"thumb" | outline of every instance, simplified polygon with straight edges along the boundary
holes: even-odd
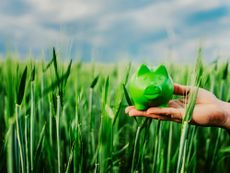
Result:
[[[179,95],[187,95],[190,91],[191,87],[189,86],[182,85],[180,84],[174,83],[174,94]]]

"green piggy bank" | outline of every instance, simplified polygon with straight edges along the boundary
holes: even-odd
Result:
[[[157,67],[157,68],[153,70],[149,69],[146,65],[142,64],[137,71],[132,77],[129,84],[128,89],[132,100],[136,109],[139,110],[144,110],[150,107],[162,106],[166,106],[169,100],[172,99],[174,88],[173,82],[166,69],[164,65],[161,65]]]

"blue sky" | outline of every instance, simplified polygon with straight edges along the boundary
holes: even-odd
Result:
[[[211,61],[220,56],[225,59],[230,58],[230,2],[227,0],[211,0],[207,1],[193,0],[113,0],[11,0],[1,0],[0,7],[0,53],[3,58],[8,50],[17,51],[23,58],[30,52],[39,58],[42,51],[48,52],[54,46],[68,58],[80,58],[85,61],[94,60],[104,62],[117,62],[123,59],[131,59],[137,62],[160,62],[168,60],[180,63],[193,61],[194,59],[197,47],[202,46],[206,60]]]

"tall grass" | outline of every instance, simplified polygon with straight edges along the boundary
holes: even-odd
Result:
[[[131,63],[108,65],[94,63],[86,64],[81,62],[67,63],[63,62],[53,48],[51,60],[47,62],[29,60],[20,61],[10,56],[0,63],[0,118],[0,172],[92,172],[203,172],[207,171],[212,172],[227,173],[230,169],[230,156],[229,152],[230,138],[224,129],[213,127],[202,127],[189,124],[193,110],[197,92],[197,85],[211,91],[220,99],[228,101],[230,97],[229,86],[230,82],[227,62],[216,61],[210,64],[201,63],[199,58],[196,68],[192,65],[184,66],[173,64],[168,64],[168,69],[175,82],[185,84],[193,81],[194,89],[190,96],[190,100],[187,106],[186,115],[183,119],[182,124],[172,122],[147,119],[142,117],[135,118],[127,116],[124,112],[125,107],[133,103],[126,88],[130,76],[137,67]],[[27,74],[24,70],[27,65]],[[194,74],[194,78],[189,74]]]

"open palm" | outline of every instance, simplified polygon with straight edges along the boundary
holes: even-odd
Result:
[[[193,113],[191,123],[199,125],[208,126],[219,126],[223,127],[226,126],[227,116],[224,110],[223,102],[216,98],[216,96],[210,92],[204,89],[200,88],[199,88],[195,107]],[[154,119],[169,120],[177,122],[181,122],[182,118],[185,114],[185,110],[187,102],[188,102],[189,94],[191,87],[186,86],[178,84],[174,84],[174,94],[183,96],[182,97],[182,98],[174,100],[170,100],[168,105],[169,106],[165,108],[155,107],[151,107],[144,111],[142,111],[136,110],[134,106],[130,106],[126,108],[126,113],[127,113],[131,116],[142,116],[154,118]]]

